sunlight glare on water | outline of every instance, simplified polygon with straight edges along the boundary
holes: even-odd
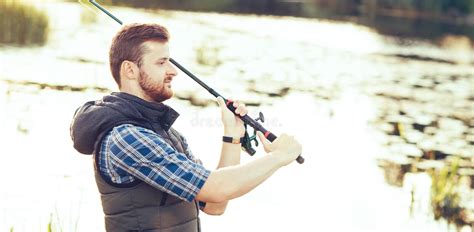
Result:
[[[401,60],[379,55],[411,53],[450,57],[448,50],[421,42],[412,47],[404,47],[366,27],[324,20],[278,17],[168,11],[162,14],[118,7],[110,9],[126,21],[159,22],[169,27],[172,35],[171,55],[225,96],[261,104],[249,107],[252,118],[262,111],[266,119],[265,126],[277,135],[287,133],[295,136],[303,145],[304,165],[294,163],[276,172],[272,177],[246,196],[233,200],[223,216],[215,217],[201,214],[203,231],[226,231],[393,231],[434,232],[449,231],[446,223],[434,221],[429,208],[428,196],[431,183],[427,175],[407,175],[405,187],[398,188],[387,185],[381,169],[377,167],[376,158],[385,152],[369,122],[375,119],[381,107],[372,94],[384,89],[411,93],[402,84],[406,82],[413,84],[424,76],[469,74],[473,67],[465,64],[453,65]],[[115,92],[117,88],[109,73],[108,60],[108,46],[119,25],[101,14],[93,24],[82,24],[79,18],[83,9],[76,3],[49,3],[41,5],[49,14],[52,27],[49,43],[42,47],[30,48],[0,47],[0,125],[4,133],[0,134],[2,145],[0,175],[6,177],[0,192],[0,231],[7,231],[13,226],[15,231],[45,231],[51,216],[66,231],[103,231],[103,216],[99,196],[93,177],[91,157],[79,154],[73,149],[69,133],[69,124],[75,109],[86,101],[100,99],[105,93],[92,89],[98,86]],[[218,142],[222,133],[219,108],[212,104],[207,107],[192,106],[189,101],[175,98],[165,102],[182,114],[173,126],[185,135],[193,152],[211,170],[217,165],[220,148]],[[173,81],[174,94],[182,97],[189,94],[200,99],[213,99],[200,87],[181,72]],[[462,98],[469,96],[470,89],[461,81],[440,86],[440,97],[444,89],[457,89]],[[25,84],[21,81],[90,88],[83,91],[70,91]],[[410,194],[415,182],[420,189],[415,214],[410,216]],[[242,153],[242,163],[256,159]],[[256,157],[265,155],[260,145]],[[201,64],[196,60],[199,55],[205,56]],[[202,50],[215,52],[201,54]]]

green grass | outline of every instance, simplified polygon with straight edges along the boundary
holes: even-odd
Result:
[[[39,10],[32,6],[17,0],[0,0],[0,43],[18,45],[42,45],[47,42],[49,27],[49,20],[47,14],[44,12]]]
[[[70,225],[70,226],[69,230],[64,230],[60,222],[61,222],[61,220],[59,216],[57,210],[56,213],[51,213],[49,219],[49,220],[46,226],[46,231],[49,232],[59,232],[68,231],[73,232],[77,231],[78,223],[78,216],[75,221],[70,223],[75,225]],[[14,226],[11,226],[9,230],[9,232],[14,232]]]
[[[457,225],[461,224],[462,220],[463,209],[460,205],[460,197],[458,189],[459,187],[459,176],[457,175],[457,171],[459,167],[459,159],[457,159],[452,162],[450,166],[445,167],[439,171],[431,171],[432,182],[431,197],[431,202],[435,219],[438,220],[442,218],[446,220],[451,224]]]

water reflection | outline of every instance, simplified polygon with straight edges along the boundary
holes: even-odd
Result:
[[[244,198],[235,200],[224,217],[203,217],[203,227],[207,231],[304,231],[448,231],[445,222],[435,222],[430,207],[430,177],[424,172],[403,174],[402,188],[391,187],[385,183],[383,171],[377,167],[376,158],[385,158],[393,150],[384,146],[418,138],[421,126],[432,132],[426,139],[447,137],[454,145],[446,146],[466,149],[468,157],[474,134],[472,122],[472,80],[473,76],[472,49],[462,49],[454,56],[450,46],[441,47],[421,41],[402,43],[395,37],[380,35],[373,29],[348,23],[286,17],[241,16],[211,13],[167,12],[146,12],[124,8],[111,9],[125,21],[159,22],[169,27],[172,37],[171,51],[173,57],[226,96],[257,104],[270,123],[269,128],[277,134],[285,131],[296,135],[304,143],[305,165],[291,165]],[[65,230],[78,231],[103,231],[100,203],[92,174],[91,158],[76,154],[69,138],[69,122],[76,107],[88,100],[100,98],[104,91],[117,89],[107,67],[107,47],[118,26],[102,15],[87,21],[79,5],[71,3],[49,3],[44,5],[51,19],[51,41],[42,48],[1,48],[0,60],[0,125],[4,132],[0,138],[3,144],[1,176],[12,176],[0,191],[0,230],[33,231],[46,228],[52,214],[55,222]],[[218,122],[219,113],[208,94],[181,72],[174,84],[177,96],[168,103],[182,114],[176,125],[187,137],[193,151],[211,168],[217,163],[218,147],[202,146],[219,137],[221,132]],[[432,121],[441,121],[452,133],[448,133],[439,128],[430,129]],[[451,115],[468,118],[461,124],[443,119]],[[415,160],[417,152],[405,153],[397,147],[398,154]],[[386,136],[386,127],[393,133],[395,124],[399,130],[398,135]],[[39,180],[31,181],[30,172]],[[251,114],[256,116],[257,108],[252,108]],[[252,158],[244,154],[243,162]],[[456,57],[468,57],[466,62]]]

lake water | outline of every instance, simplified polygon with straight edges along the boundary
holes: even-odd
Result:
[[[375,95],[382,92],[421,94],[411,86],[426,79],[437,79],[438,87],[431,92],[433,107],[443,107],[444,111],[461,111],[469,113],[472,108],[474,61],[472,42],[460,36],[447,37],[443,46],[434,45],[428,41],[416,41],[381,35],[370,28],[349,23],[301,18],[167,11],[145,11],[126,8],[110,8],[123,22],[154,22],[166,25],[172,34],[171,56],[226,97],[260,103],[259,107],[250,107],[250,116],[256,116],[260,110],[265,114],[267,128],[278,134],[286,132],[294,135],[301,141],[306,162],[302,165],[295,163],[281,169],[262,185],[243,197],[233,200],[222,217],[202,215],[203,231],[406,231],[420,232],[455,231],[446,222],[434,220],[430,208],[429,195],[431,179],[424,173],[406,175],[403,188],[392,187],[385,182],[383,172],[377,165],[376,158],[386,153],[381,133],[373,124],[388,106]],[[86,101],[99,98],[105,94],[99,87],[113,91],[117,90],[108,69],[108,44],[120,25],[103,15],[98,15],[95,23],[80,22],[85,9],[76,3],[58,3],[50,2],[37,5],[48,12],[52,26],[49,41],[44,47],[0,47],[0,91],[1,165],[0,172],[3,182],[0,192],[0,231],[45,231],[50,220],[61,231],[104,231],[100,200],[93,177],[91,157],[81,155],[74,150],[69,135],[69,124],[75,109]],[[210,169],[217,165],[221,132],[219,108],[214,105],[199,107],[191,105],[189,101],[173,98],[166,102],[182,114],[174,126],[187,137],[194,154]],[[193,94],[199,98],[212,100],[211,96],[181,72],[172,85],[178,95]],[[60,85],[86,87],[86,91],[66,91],[55,88]],[[416,183],[416,205],[410,214],[411,193]],[[285,88],[290,91],[282,97],[269,97],[270,93],[276,93]],[[242,163],[254,159],[242,153]],[[43,87],[32,83],[46,83],[53,87]],[[256,156],[264,156],[260,146]],[[474,134],[472,124],[468,133]]]

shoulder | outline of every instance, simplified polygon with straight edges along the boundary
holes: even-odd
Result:
[[[108,133],[111,134],[115,135],[126,134],[134,134],[132,133],[147,134],[155,135],[157,134],[153,131],[149,129],[131,124],[122,124],[112,128],[112,130]]]
[[[131,154],[146,154],[153,153],[166,154],[173,153],[173,149],[160,135],[149,129],[148,129],[130,124],[123,124],[113,128],[105,138],[102,143],[102,150],[116,155],[124,153]]]
[[[104,140],[104,142],[109,142],[127,144],[134,144],[138,141],[151,143],[152,141],[156,143],[157,142],[159,143],[163,141],[158,134],[153,131],[149,129],[138,126],[131,124],[122,124],[112,128]]]

